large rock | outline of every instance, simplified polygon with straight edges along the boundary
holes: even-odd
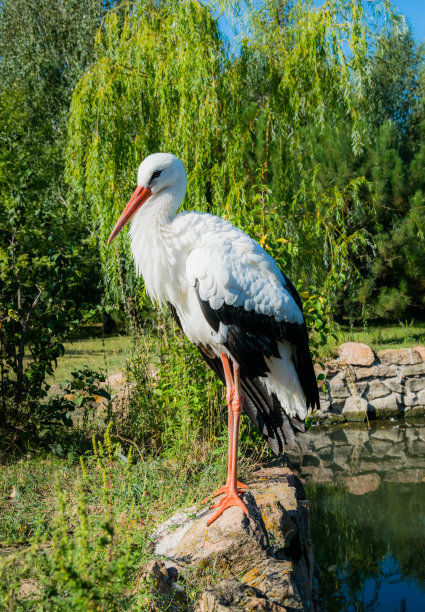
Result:
[[[383,397],[388,395],[392,392],[386,385],[379,380],[373,380],[369,382],[367,393],[367,397],[369,401],[375,399],[379,397]]]
[[[407,348],[401,349],[386,349],[378,352],[377,356],[381,363],[384,364],[410,365],[420,363],[422,359],[419,354],[411,349]]]
[[[352,388],[351,389],[352,392],[356,395],[362,396],[368,387],[369,382],[368,384],[367,380],[362,382],[356,382]]]
[[[421,391],[425,389],[425,378],[421,377],[422,378],[416,378],[408,379],[405,384],[406,391],[410,393],[416,393]]]
[[[412,346],[412,351],[414,351],[419,354],[420,358],[421,356],[422,361],[425,361],[425,347],[423,346],[414,346],[413,348]]]
[[[334,404],[334,399],[340,400],[345,398],[349,396],[350,392],[346,385],[346,376],[344,371],[340,371],[335,377],[333,377],[331,381],[327,382],[328,396]]]
[[[404,393],[404,387],[401,381],[401,377],[399,376],[397,377],[384,379],[383,384],[389,388],[392,391],[396,393],[400,394]]]
[[[365,420],[367,412],[367,401],[359,396],[350,396],[346,400],[342,415],[347,421],[358,422],[362,422]]]
[[[392,366],[379,364],[371,367],[356,367],[355,370],[356,379],[361,380],[369,378],[376,378],[393,377],[397,375],[397,370],[396,366]]]
[[[369,404],[368,410],[372,418],[385,419],[399,416],[403,413],[410,418],[425,415],[425,347],[419,346],[404,349],[386,349],[375,354],[367,345],[359,343],[345,343],[339,349],[339,359],[328,363],[325,368],[319,370],[326,375],[325,383],[329,394],[319,393],[324,405],[311,416],[314,421],[331,423],[347,421],[363,420],[362,412],[364,405],[358,398],[364,398]]]
[[[382,378],[387,377],[393,377],[397,375],[398,371],[397,366],[395,365],[387,365],[381,364],[377,366],[378,373],[378,377]],[[411,367],[416,367],[414,366],[408,366]]]
[[[401,397],[401,403],[405,406],[407,407],[416,406],[418,403],[416,394],[408,392],[408,393],[403,394]]]
[[[325,412],[329,409],[330,405],[330,402],[328,398],[329,397],[327,394],[326,398],[320,398],[320,410],[316,412]]]
[[[378,367],[376,366],[372,366],[370,367],[356,367],[355,370],[355,375],[357,380],[361,380],[374,377],[377,377],[378,373]]]
[[[295,610],[315,610],[316,595],[313,588],[314,554],[309,532],[309,506],[305,498],[301,484],[288,467],[265,467],[255,473],[244,498],[248,511],[248,516],[238,507],[228,509],[209,527],[206,523],[214,510],[191,508],[175,515],[158,528],[154,535],[155,553],[165,559],[166,566],[184,574],[189,569],[211,569],[216,576],[216,583],[223,579],[231,580],[232,587],[221,582],[206,590],[198,602],[197,611],[229,609],[234,610],[275,610],[288,608]],[[239,580],[248,588],[235,586],[234,580]]]
[[[397,398],[395,394],[392,394],[385,397],[380,397],[369,401],[368,412],[372,415],[377,419],[384,419],[393,417],[397,418],[401,416],[401,413],[398,406]]]
[[[329,394],[333,404],[335,404],[335,400],[339,400],[344,399],[350,396],[350,392],[346,386],[342,384],[337,387],[339,388],[335,388],[331,387],[329,390]]]
[[[282,605],[276,604],[266,597],[263,592],[256,588],[241,583],[235,580],[224,580],[215,585],[207,588],[201,596],[195,605],[194,612],[237,612],[242,611],[263,612],[285,612],[286,608]]]
[[[368,366],[372,365],[375,360],[375,356],[371,348],[364,343],[348,342],[340,346],[338,352],[340,361],[349,365]]]
[[[193,519],[187,517],[195,513],[195,507],[177,514],[161,526],[162,530],[154,535],[158,537],[155,553],[176,561],[178,565],[213,566],[217,563],[224,569],[234,575],[247,572],[251,567],[250,552],[254,549],[261,551],[267,550],[268,544],[267,535],[260,512],[251,493],[244,494],[244,499],[249,511],[249,516],[245,515],[239,507],[230,508],[208,528],[207,522],[213,513],[208,507],[195,514]]]
[[[406,366],[402,366],[400,369],[400,373],[403,377],[421,375],[421,374],[425,374],[425,362],[415,364]]]

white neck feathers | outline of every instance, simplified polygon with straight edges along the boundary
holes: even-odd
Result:
[[[170,272],[175,264],[179,249],[179,243],[178,236],[174,235],[171,222],[184,197],[186,185],[184,184],[183,189],[176,193],[176,189],[164,189],[160,193],[152,195],[149,199],[135,215],[130,230],[131,248],[136,267],[137,274],[143,276],[147,293],[152,299],[160,304],[172,300],[178,289],[178,283]]]

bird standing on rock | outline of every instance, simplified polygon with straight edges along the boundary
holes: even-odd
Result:
[[[146,158],[138,168],[137,187],[108,239],[108,245],[131,219],[131,248],[138,274],[143,276],[147,293],[160,304],[169,303],[176,322],[192,343],[196,345],[205,360],[225,384],[228,409],[229,449],[227,482],[213,496],[224,494],[208,524],[218,518],[226,508],[238,505],[247,514],[247,509],[241,498],[246,485],[236,482],[239,419],[243,409],[260,431],[275,454],[283,453],[285,443],[294,444],[294,427],[303,431],[305,418],[311,409],[319,408],[318,390],[308,345],[308,337],[300,298],[292,283],[279,269],[276,263],[253,239],[224,219],[206,213],[190,212],[175,213],[182,203],[186,192],[187,180],[183,164],[171,153],[155,153]]]

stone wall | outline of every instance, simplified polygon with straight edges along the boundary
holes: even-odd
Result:
[[[317,375],[322,374],[321,405],[321,409],[312,416],[315,422],[363,421],[367,419],[374,419],[425,416],[425,347],[417,346],[410,348],[381,350],[375,353],[370,347],[364,344],[351,342],[340,346],[338,359],[327,362],[324,370],[319,366],[315,367]]]

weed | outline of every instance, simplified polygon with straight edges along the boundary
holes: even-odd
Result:
[[[148,602],[155,596],[149,583],[137,579],[152,556],[152,543],[150,537],[156,523],[167,518],[179,508],[191,505],[209,493],[223,477],[222,461],[218,462],[211,450],[203,447],[206,459],[201,460],[195,455],[191,459],[157,455],[143,461],[134,462],[132,448],[124,454],[121,445],[111,432],[115,428],[109,424],[102,438],[93,438],[93,448],[76,462],[72,455],[67,459],[50,455],[25,457],[3,469],[1,485],[3,513],[0,522],[0,605],[12,609],[78,610],[101,609],[149,609]],[[194,598],[198,590],[189,580],[188,591]]]

